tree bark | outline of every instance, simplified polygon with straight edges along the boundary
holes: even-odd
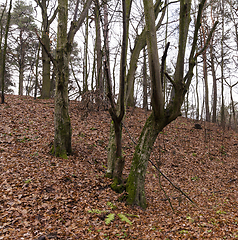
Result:
[[[120,72],[120,78],[119,95],[117,103],[117,106],[114,105],[114,101],[112,93],[112,86],[111,77],[109,76],[108,65],[108,59],[106,54],[105,68],[108,87],[109,92],[108,95],[111,104],[111,108],[109,111],[113,121],[114,134],[112,129],[110,130],[109,147],[113,147],[116,146],[116,150],[115,155],[112,150],[113,149],[109,149],[108,154],[108,167],[107,175],[113,177],[114,181],[112,187],[114,190],[119,192],[123,190],[124,186],[120,185],[123,181],[122,174],[125,162],[124,158],[122,154],[122,122],[124,117],[125,111],[125,101],[124,97],[125,91],[126,62],[127,48],[128,43],[129,25],[129,18],[131,9],[131,5],[132,1],[130,0],[122,0],[123,18],[123,34],[121,51]],[[104,34],[104,43],[106,39]]]
[[[148,101],[147,97],[148,99],[147,92],[147,68],[146,63],[147,65],[146,60],[146,50],[144,47],[143,52],[143,107],[147,112],[148,108]]]
[[[2,104],[5,103],[5,91],[4,93],[5,85],[5,71],[6,57],[7,43],[9,28],[11,16],[12,0],[10,0],[10,4],[7,17],[7,21],[5,31],[5,38],[3,52],[1,58],[2,56],[1,62],[2,66],[1,67],[1,74],[2,72],[1,81],[2,79],[1,86],[1,102]]]
[[[25,50],[25,48],[24,44],[25,46],[22,36],[22,30],[20,30],[20,36],[19,34],[20,41],[20,45],[19,62],[19,95],[23,96],[23,88],[24,72],[25,65],[24,61],[25,53],[24,54]]]
[[[150,116],[147,120],[141,134],[133,156],[131,170],[128,179],[126,189],[128,193],[127,203],[134,205],[135,204],[141,206],[142,208],[146,208],[146,202],[144,186],[147,165],[153,145],[159,133],[163,128],[180,115],[180,109],[189,85],[190,85],[192,77],[192,71],[195,64],[194,55],[194,50],[197,40],[197,33],[201,18],[197,19],[198,23],[195,28],[193,46],[190,53],[189,71],[184,78],[184,62],[187,37],[189,27],[191,2],[190,0],[180,1],[180,11],[179,34],[179,47],[176,66],[173,83],[174,87],[174,98],[171,100],[166,109],[164,107],[161,81],[160,80],[160,70],[158,57],[156,36],[155,29],[155,21],[153,9],[153,0],[143,0],[144,4],[147,33],[147,41],[150,71],[152,86],[152,112]]]
[[[202,55],[203,55],[203,74],[204,78],[205,94],[205,105],[206,117],[206,121],[210,122],[210,118],[209,101],[209,96],[208,79],[207,62],[207,55],[205,50]],[[204,26],[201,26],[202,31],[201,40],[202,46],[203,48],[203,43],[205,46],[205,42],[206,40]]]
[[[96,80],[96,84],[97,90],[98,88],[100,92],[103,93],[103,86],[102,69],[102,57],[101,40],[100,22],[99,10],[99,6],[97,3],[95,6],[95,19],[96,37],[96,49],[97,71]]]
[[[126,105],[130,105],[132,103],[131,101],[133,98],[133,105],[134,103],[134,78],[137,67],[137,62],[141,51],[146,45],[146,29],[143,29],[143,30],[140,35],[137,36],[133,50],[131,55],[129,67],[126,79],[127,88],[126,89],[126,100],[125,98]],[[155,17],[156,19],[158,15],[160,10],[160,5],[161,1],[159,0],[157,0],[154,6],[154,11]],[[156,27],[156,30],[158,30],[161,25],[163,19],[164,19],[166,7],[163,11],[161,16]],[[130,104],[128,103],[129,99],[130,97]]]
[[[221,124],[224,129],[226,124],[225,119],[225,114],[224,97],[224,27],[225,29],[224,22],[224,14],[222,16],[222,29],[221,46]],[[222,11],[224,12],[224,0],[222,0]]]
[[[211,44],[210,47],[210,52],[211,64],[211,68],[213,80],[213,103],[212,107],[213,111],[211,112],[213,112],[212,117],[212,122],[215,123],[217,119],[217,84],[215,68],[214,63],[213,56],[214,58],[213,53],[213,44]]]
[[[50,59],[45,49],[42,46],[42,51],[43,75],[42,74],[43,80],[41,98],[45,99],[50,98]],[[41,8],[42,14],[42,28],[43,26],[42,35],[42,40],[48,52],[50,52],[50,46],[49,29],[48,18],[47,13],[46,0],[42,0],[42,10]]]
[[[72,151],[71,144],[71,124],[69,115],[68,110],[68,90],[69,68],[69,60],[70,50],[67,45],[67,32],[68,10],[68,0],[58,0],[58,10],[59,8],[58,17],[58,28],[57,39],[56,62],[56,79],[55,102],[55,107],[54,122],[55,128],[54,149],[53,149],[55,156],[59,157],[66,158],[69,153],[70,155]]]

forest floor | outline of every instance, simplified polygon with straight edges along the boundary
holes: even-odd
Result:
[[[55,239],[175,239],[238,239],[238,133],[228,129],[224,131],[216,124],[200,122],[202,129],[194,129],[195,121],[180,117],[169,125],[159,135],[150,158],[170,180],[193,200],[195,205],[177,190],[149,163],[147,171],[145,188],[148,206],[146,210],[129,206],[119,200],[121,196],[110,189],[111,180],[105,177],[107,161],[107,147],[109,135],[110,117],[108,111],[93,111],[89,112],[79,109],[78,102],[70,101],[70,114],[72,122],[72,139],[73,155],[66,160],[52,156],[50,152],[54,135],[54,123],[53,119],[54,105],[53,100],[35,100],[30,97],[23,97],[6,95],[6,104],[0,105],[0,239],[30,239],[34,240]],[[129,171],[135,145],[132,140],[137,141],[145,121],[149,113],[137,108],[128,110],[124,123],[125,127],[123,131],[123,149],[126,161],[124,174],[127,178]]]

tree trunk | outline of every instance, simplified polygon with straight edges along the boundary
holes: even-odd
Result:
[[[43,75],[42,76],[43,78],[42,80],[43,80],[43,84],[42,84],[42,93],[41,93],[41,98],[46,99],[50,98],[50,84],[52,83],[50,82],[50,59],[47,52],[46,52],[45,48],[47,49],[48,52],[50,52],[50,38],[49,38],[49,27],[50,27],[48,22],[48,16],[47,16],[47,6],[46,6],[46,0],[42,0],[42,27],[43,27],[43,30],[42,30],[42,41],[44,43],[45,46],[45,48],[44,47],[42,47],[42,65],[43,65]]]
[[[230,90],[231,104],[233,118],[234,124],[234,128],[236,132],[237,129],[236,120],[235,107],[233,97],[232,90],[232,86],[230,86]]]
[[[119,98],[118,99],[117,106],[114,106],[114,102],[112,94],[112,88],[111,77],[109,76],[108,65],[108,59],[106,54],[106,72],[109,91],[109,96],[112,107],[109,112],[110,112],[113,121],[114,133],[112,131],[112,123],[111,126],[109,142],[109,147],[114,148],[114,143],[116,148],[115,155],[112,150],[114,150],[109,148],[108,157],[108,176],[112,175],[114,182],[112,186],[113,190],[120,192],[124,186],[121,186],[122,180],[122,174],[124,166],[125,161],[122,155],[122,122],[124,117],[125,111],[124,96],[126,69],[126,60],[128,40],[129,30],[129,19],[131,7],[131,0],[122,0],[123,14],[123,35],[121,53],[120,76]],[[106,40],[105,38],[106,36],[104,34],[104,41]]]
[[[87,67],[88,63],[88,30],[89,26],[87,25],[89,25],[88,18],[88,13],[87,15],[85,29],[85,35],[84,52],[83,69],[83,93],[87,92],[88,90],[88,65]]]
[[[203,74],[204,78],[205,92],[205,105],[206,117],[206,121],[210,122],[210,117],[209,102],[208,81],[207,64],[207,60],[206,49],[203,53]],[[200,28],[202,28],[202,32],[201,43],[203,43],[202,45],[202,49],[204,47],[206,39],[205,36],[205,31],[203,26]]]
[[[130,62],[130,66],[126,77],[127,89],[125,100],[125,105],[127,105],[127,102],[130,95],[133,91],[132,90],[134,82],[134,76],[136,69],[138,59],[141,51],[146,45],[146,30],[144,29],[140,35],[138,37],[135,45],[133,50]],[[109,176],[113,176],[113,172],[115,167],[115,163],[116,155],[114,151],[116,145],[115,134],[113,131],[114,126],[112,122],[110,129],[110,135],[108,149],[108,166],[107,175]],[[129,15],[131,6],[131,2],[132,1],[128,0],[126,1],[127,15],[127,26],[129,23]],[[153,9],[155,13],[156,17],[158,15],[159,11],[160,0],[157,0],[157,1]],[[163,18],[165,13],[165,10],[164,10],[159,22],[156,27],[158,29],[161,24]],[[104,40],[108,35],[104,30]],[[127,29],[127,37],[128,35],[128,30],[130,29]],[[107,46],[106,42],[104,46]],[[115,83],[114,86],[115,88]]]
[[[213,56],[214,58],[213,53],[213,44],[211,44],[210,47],[210,54],[211,62],[211,66],[213,81],[213,104],[212,108],[213,110],[212,118],[212,122],[215,123],[217,118],[217,86],[216,75],[214,63]]]
[[[2,73],[1,80],[2,80],[1,84],[1,103],[3,104],[5,101],[5,91],[4,93],[5,85],[5,71],[6,57],[7,43],[9,28],[11,16],[12,0],[10,0],[10,4],[7,17],[7,21],[5,31],[5,38],[3,52],[1,55],[2,55],[0,58],[2,66],[1,67],[1,75]],[[1,48],[1,44],[0,46]]]
[[[25,55],[24,53],[25,49],[23,40],[22,35],[22,30],[20,30],[20,47],[19,64],[19,95],[23,96],[23,87],[24,71],[24,59]]]
[[[131,55],[129,67],[126,79],[127,88],[126,91],[126,100],[125,98],[126,105],[134,104],[134,78],[137,67],[137,62],[141,51],[146,45],[146,29],[143,29],[143,30],[140,35],[137,36],[133,50]],[[154,11],[155,17],[156,19],[160,11],[160,7],[161,1],[159,0],[157,0],[154,6]],[[156,27],[156,31],[158,30],[161,25],[163,19],[164,19],[166,7],[164,9]],[[129,99],[130,97],[130,104],[128,104]],[[131,102],[132,100],[133,98],[133,103]]]
[[[159,133],[166,125],[164,121],[157,121],[153,113],[152,113],[145,123],[133,156],[130,172],[127,183],[127,187],[126,189],[128,194],[127,203],[129,204],[141,206],[142,208],[146,208],[146,200],[144,187],[145,181],[146,172],[149,158],[155,141]]]
[[[146,63],[147,65],[146,60],[146,50],[144,47],[143,52],[143,107],[147,112],[148,108],[148,101],[147,97],[148,99],[147,92],[147,70]]]
[[[58,10],[59,8],[58,17],[57,49],[56,54],[56,79],[55,102],[55,109],[54,120],[55,128],[54,149],[53,149],[55,156],[60,157],[67,158],[67,154],[71,154],[72,150],[71,145],[71,124],[69,115],[68,110],[68,90],[69,68],[69,61],[70,49],[67,48],[67,31],[68,9],[68,0],[58,0]]]
[[[35,72],[36,70],[35,77],[35,85],[34,94],[34,98],[35,100],[37,96],[38,82],[38,65],[39,61],[40,49],[40,45],[39,43],[37,54],[36,64],[36,68]]]
[[[97,67],[96,86],[98,90],[99,89],[100,92],[103,93],[103,86],[102,69],[102,57],[101,40],[100,22],[99,10],[99,6],[97,4],[95,7],[95,18],[96,36],[96,50],[97,56],[96,55]]]
[[[198,76],[198,67],[196,63],[196,97],[197,101],[196,110],[196,120],[199,120],[199,101],[200,103],[199,97],[198,82],[199,81]]]
[[[147,166],[153,145],[160,131],[180,114],[180,110],[186,91],[183,82],[184,81],[183,76],[184,60],[187,36],[189,25],[191,2],[190,0],[184,1],[180,1],[180,15],[179,48],[175,73],[175,79],[174,83],[175,91],[174,90],[175,96],[166,109],[164,109],[160,69],[157,47],[157,44],[155,28],[155,18],[153,8],[153,0],[143,0],[147,32],[147,42],[149,62],[151,82],[152,86],[152,112],[150,116],[147,120],[141,134],[133,156],[131,168],[127,183],[126,189],[128,193],[127,203],[141,206],[142,208],[146,208],[146,202],[144,186]]]
[[[103,33],[104,35],[105,53],[104,53],[107,59],[107,63],[108,73],[111,78],[110,62],[109,45],[109,30],[108,13],[108,9],[107,0],[105,0],[103,5],[104,21]],[[113,88],[113,94],[115,97],[115,82],[114,80]],[[116,60],[116,55],[115,58]],[[115,81],[115,78],[113,78],[114,79]]]
[[[221,103],[221,124],[224,129],[225,127],[225,114],[224,97],[224,27],[224,14],[222,16],[222,29],[221,46]],[[222,11],[224,12],[224,0],[222,0]]]

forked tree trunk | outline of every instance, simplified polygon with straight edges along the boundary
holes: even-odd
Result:
[[[130,62],[130,66],[126,77],[127,87],[126,91],[127,90],[125,98],[125,104],[126,106],[130,95],[133,95],[133,91],[134,77],[140,52],[146,45],[146,30],[144,29],[140,35],[138,37],[134,48],[132,54]],[[107,176],[112,177],[113,177],[113,173],[115,169],[116,163],[115,165],[116,157],[116,143],[114,126],[113,121],[110,126],[110,134],[108,147],[107,164]],[[156,17],[159,13],[160,0],[157,0],[154,9]],[[163,18],[165,13],[165,11],[163,11],[163,15],[161,17],[157,26],[156,25],[157,30],[161,24]],[[126,0],[127,12],[127,16],[129,13],[130,0]],[[127,21],[129,20],[129,16],[128,15]],[[128,28],[127,30],[127,36],[128,34]]]
[[[68,33],[67,34],[68,11],[68,0],[58,0],[58,25],[57,40],[56,59],[48,52],[49,57],[53,63],[56,76],[55,104],[54,123],[55,129],[54,144],[52,148],[52,152],[55,156],[65,158],[72,152],[71,142],[71,138],[72,132],[70,119],[68,109],[68,92],[69,70],[69,60],[72,49],[73,40],[76,33],[78,31],[87,15],[88,10],[93,0],[87,0],[81,13],[77,21],[77,14],[78,10],[79,0],[77,0],[74,16]],[[41,39],[38,35],[38,38],[43,47],[45,47]]]
[[[180,111],[184,98],[192,79],[195,62],[195,48],[197,41],[198,30],[200,26],[201,14],[205,0],[200,5],[197,21],[195,25],[193,44],[191,50],[189,60],[189,69],[184,78],[184,70],[185,53],[187,37],[189,27],[191,0],[180,1],[180,11],[179,34],[179,45],[176,68],[175,71],[173,83],[174,87],[174,97],[168,105],[166,109],[164,109],[162,92],[162,87],[160,81],[160,71],[158,58],[156,37],[155,29],[153,25],[155,21],[152,10],[153,2],[152,0],[144,0],[144,8],[147,30],[147,41],[149,61],[152,90],[152,113],[147,120],[140,136],[138,144],[136,147],[128,180],[126,189],[128,193],[127,203],[140,206],[146,209],[146,202],[144,186],[145,180],[146,170],[153,145],[159,133],[163,128],[180,115]]]
[[[109,148],[108,155],[108,165],[107,176],[111,176],[114,180],[112,187],[115,191],[121,191],[121,187],[122,179],[122,174],[124,166],[125,161],[122,153],[122,123],[124,116],[125,112],[124,95],[125,84],[126,68],[126,60],[128,40],[129,30],[129,19],[131,8],[131,0],[122,0],[123,14],[123,34],[121,54],[120,77],[120,81],[119,96],[117,106],[114,106],[114,102],[112,94],[112,85],[111,78],[109,74],[108,63],[109,62],[108,55],[106,55],[106,59],[107,59],[105,68],[106,76],[108,84],[109,92],[109,97],[112,107],[109,112],[110,112],[113,121],[112,122],[110,128]],[[108,35],[104,34],[104,41],[106,42],[106,36]],[[114,153],[114,145],[116,150]]]

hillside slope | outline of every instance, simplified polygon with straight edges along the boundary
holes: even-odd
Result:
[[[127,206],[124,202],[118,201],[122,195],[117,194],[110,189],[110,179],[105,178],[108,137],[109,137],[110,115],[105,111],[90,111],[80,110],[77,102],[70,101],[70,114],[72,121],[73,134],[72,139],[73,154],[67,160],[53,157],[49,152],[53,141],[54,131],[53,115],[54,109],[53,100],[35,100],[30,97],[23,97],[6,95],[6,104],[0,106],[0,239],[142,239],[238,239],[238,134],[230,130],[223,131],[217,124],[207,123],[200,123],[203,129],[194,129],[194,121],[180,117],[168,126],[160,133],[153,150],[151,159],[170,180],[193,200],[196,204],[195,206],[177,190],[149,164],[146,179],[146,191],[148,208],[144,211],[136,207]],[[133,141],[137,141],[148,113],[140,109],[129,109],[124,123],[123,146],[126,162],[124,174],[126,179],[130,169],[130,162],[133,154],[134,146]],[[169,197],[173,210],[169,204]]]

